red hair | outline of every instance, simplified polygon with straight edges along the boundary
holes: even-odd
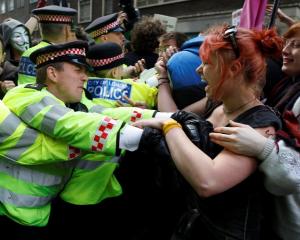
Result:
[[[223,25],[214,27],[208,30],[207,34],[203,43],[200,48],[200,56],[203,62],[211,63],[210,57],[216,52],[221,70],[221,78],[216,89],[215,98],[219,100],[221,87],[225,80],[225,76],[229,68],[229,64],[233,61],[239,61],[244,72],[245,80],[250,84],[262,86],[265,82],[266,68],[266,57],[279,58],[281,57],[281,53],[283,46],[283,39],[276,33],[275,29],[261,30],[261,31],[242,28],[237,28],[236,39],[239,51],[239,57],[237,58],[231,44],[230,39],[224,37],[224,33],[228,26]]]
[[[283,38],[290,38],[294,36],[295,35],[300,32],[300,22],[297,22],[293,24],[287,31],[283,36],[285,37]]]

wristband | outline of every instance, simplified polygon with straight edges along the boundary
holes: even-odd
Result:
[[[182,128],[182,127],[178,122],[173,119],[172,119],[165,121],[163,124],[162,130],[163,130],[164,135],[166,135],[171,129],[176,128]]]
[[[169,78],[167,77],[160,77],[156,79],[161,80],[165,80],[169,81]]]
[[[163,84],[168,83],[170,82],[168,78],[166,77],[161,77],[159,78],[158,79],[158,83],[157,88]]]
[[[169,81],[159,81],[158,86],[157,84],[157,88],[158,88],[162,85],[166,83],[167,83],[168,85]]]

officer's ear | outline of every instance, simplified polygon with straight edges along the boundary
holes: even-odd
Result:
[[[58,74],[57,69],[53,66],[49,65],[51,66],[48,66],[46,71],[47,73],[47,77],[48,81],[55,83],[59,82],[58,81]]]
[[[65,25],[65,41],[67,42],[76,41],[77,39],[75,31],[73,31],[70,25]]]
[[[108,39],[106,34],[104,34],[100,36],[100,39],[103,41],[107,41]]]

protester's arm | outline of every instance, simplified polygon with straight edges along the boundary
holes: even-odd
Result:
[[[200,100],[190,105],[185,107],[186,108],[182,109],[188,112],[192,112],[196,114],[201,115],[203,113],[204,113],[207,101],[208,100],[207,97],[205,97]]]
[[[35,29],[36,28],[38,24],[38,20],[36,16],[31,16],[33,17],[30,17],[28,21],[25,24],[25,25],[28,29],[31,35]],[[38,0],[37,3],[36,8],[40,8],[46,6],[47,2],[47,0]]]
[[[260,165],[259,169],[265,174],[264,184],[267,190],[271,193],[279,196],[291,194],[298,193],[300,192],[300,153],[288,146],[281,140],[277,143],[270,139],[264,149],[265,155],[261,154],[259,156],[263,161]]]
[[[210,138],[214,143],[218,144],[231,151],[236,153],[254,157],[257,157],[263,150],[265,144],[268,139],[248,125],[239,123],[230,120],[231,127],[218,127],[214,129],[214,132],[210,133]]]
[[[170,84],[170,81],[168,77],[165,61],[161,58],[160,58],[155,65],[155,67],[158,73],[158,91],[157,102],[158,110],[162,112],[174,112],[178,110],[177,106],[172,96],[172,92]]]
[[[142,127],[150,126],[155,128],[162,129],[164,133],[171,156],[177,168],[184,177],[191,185],[198,194],[203,197],[207,197],[215,195],[225,191],[233,187],[244,180],[256,170],[257,165],[256,161],[252,158],[236,154],[227,150],[224,150],[213,159],[211,158],[201,150],[192,142],[181,128],[174,121],[166,120],[149,119],[140,121],[134,124],[135,126]]]
[[[284,141],[279,141],[277,145],[272,138],[266,138],[249,126],[231,121],[231,127],[219,127],[214,129],[215,132],[210,134],[210,137],[212,141],[236,153],[256,157],[261,163],[259,168],[265,175],[265,186],[269,192],[275,195],[284,195],[299,192],[300,188],[300,160],[299,153],[292,148],[285,145]]]
[[[285,25],[290,26],[296,22],[296,21],[287,15],[279,8],[277,10],[277,16],[281,22],[287,24]],[[271,14],[272,13],[273,5],[274,4],[267,4],[267,6],[266,10],[267,14]]]
[[[38,20],[37,17],[33,16],[29,18],[29,19],[25,24],[26,27],[28,28],[30,35],[34,32],[35,29],[38,24]]]

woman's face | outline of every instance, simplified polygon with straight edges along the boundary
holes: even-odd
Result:
[[[30,45],[29,36],[27,31],[23,26],[19,26],[13,30],[12,35],[10,41],[11,44],[13,48],[17,50],[17,51],[22,53],[30,47]]]
[[[300,75],[300,32],[285,40],[285,45],[282,52],[283,59],[283,63],[282,70],[284,72],[289,76],[296,76]]]
[[[207,86],[205,88],[206,94],[208,98],[212,98],[214,99],[219,81],[221,76],[220,72],[220,68],[218,62],[216,54],[212,54],[210,58],[210,63],[203,61],[201,65],[196,69],[197,73],[201,76],[201,79],[207,83]]]

